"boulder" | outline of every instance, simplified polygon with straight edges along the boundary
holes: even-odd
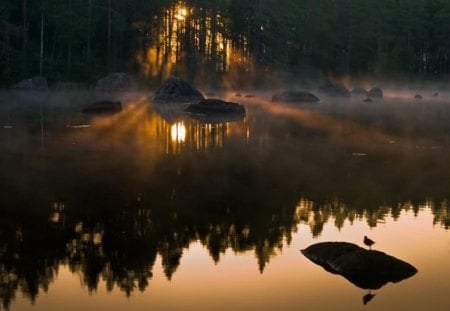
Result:
[[[351,96],[349,91],[346,87],[341,84],[337,83],[332,83],[328,82],[328,83],[320,87],[319,86],[319,90],[329,96],[336,97],[347,97]]]
[[[137,86],[137,82],[136,82],[135,78],[128,74],[121,72],[117,73],[114,73],[102,78],[97,81],[95,88],[95,92],[123,92],[136,90]]]
[[[154,100],[156,103],[175,102],[187,102],[191,103],[200,101],[205,100],[205,97],[197,90],[189,84],[180,78],[172,76],[164,82],[156,92],[154,96]]]
[[[197,103],[189,105],[185,110],[185,112],[195,115],[222,115],[226,114],[233,115],[245,115],[245,107],[241,105],[236,103],[228,102],[218,99],[206,99]]]
[[[277,102],[298,103],[309,103],[318,102],[319,100],[320,99],[313,94],[308,92],[302,91],[283,91],[285,92],[280,92],[273,95],[272,98],[272,102]]]
[[[122,105],[120,101],[115,101],[103,100],[105,101],[100,101],[87,105],[82,109],[82,113],[89,114],[114,114],[122,111]]]
[[[13,91],[14,90],[23,91],[48,91],[48,86],[46,78],[41,76],[35,76],[35,77],[28,79],[23,80],[16,84],[12,86]]]
[[[365,89],[360,87],[356,87],[352,89],[350,93],[351,93],[352,96],[360,96],[367,97],[368,93],[369,92]]]
[[[408,263],[380,251],[364,249],[354,244],[345,242],[325,242],[312,245],[300,252],[313,262],[321,266],[327,271],[332,273],[341,275],[358,287],[365,289],[378,289],[390,282],[397,283],[414,275],[417,273],[417,269]]]
[[[383,93],[382,89],[378,87],[373,87],[375,88],[370,89],[368,93],[368,96],[374,98],[383,98]]]

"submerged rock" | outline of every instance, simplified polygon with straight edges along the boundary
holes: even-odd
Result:
[[[224,115],[228,114],[233,115],[245,115],[245,110],[244,106],[236,103],[228,102],[218,99],[207,99],[198,103],[189,105],[185,110],[185,112],[196,115]]]
[[[373,87],[375,88],[370,89],[368,93],[368,96],[374,98],[383,98],[383,93],[382,89],[378,87]]]
[[[90,104],[86,106],[82,109],[82,113],[91,114],[112,114],[117,113],[122,111],[122,105],[120,101],[115,101],[103,100],[105,101],[101,101]]]
[[[341,242],[325,242],[312,245],[301,251],[308,259],[321,266],[327,271],[332,273],[341,275],[358,287],[365,289],[378,289],[390,282],[397,283],[414,275],[417,273],[417,269],[408,263],[379,251],[365,249],[351,243]]]
[[[320,99],[313,94],[309,92],[303,91],[283,91],[285,92],[280,92],[273,95],[272,98],[272,102],[277,102],[298,103],[309,103],[318,102],[319,100]]]
[[[128,74],[121,72],[117,73],[114,73],[107,76],[98,80],[95,87],[95,92],[121,92],[132,91],[137,88],[137,84],[135,78]]]
[[[348,89],[343,85],[339,83],[334,83],[328,82],[328,83],[320,87],[319,86],[319,90],[329,96],[336,97],[349,97],[350,93]]]
[[[158,103],[171,102],[196,102],[200,101],[205,100],[205,97],[197,90],[189,84],[180,78],[172,76],[164,82],[156,92],[154,97],[154,101]]]
[[[350,93],[351,93],[352,96],[362,96],[366,97],[368,95],[368,91],[365,89],[360,87],[356,87],[352,89]]]
[[[21,91],[48,91],[48,86],[46,78],[41,76],[35,76],[35,77],[28,79],[23,80],[16,84],[12,86],[13,91],[14,90]]]

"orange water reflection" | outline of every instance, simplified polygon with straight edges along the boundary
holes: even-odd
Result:
[[[152,281],[145,292],[132,294],[131,299],[127,298],[117,288],[107,294],[103,281],[96,292],[90,295],[80,286],[79,276],[70,272],[67,266],[60,266],[57,279],[46,294],[42,294],[34,307],[24,300],[19,300],[13,308],[19,310],[58,310],[62,307],[66,310],[70,310],[106,308],[110,310],[151,310],[228,310],[232,308],[238,310],[252,309],[265,310],[297,310],[300,303],[304,309],[329,310],[329,306],[333,304],[333,310],[359,310],[363,307],[361,298],[366,292],[355,287],[339,276],[331,275],[311,263],[300,254],[299,250],[319,241],[339,240],[353,242],[361,245],[362,236],[367,233],[376,240],[378,249],[413,263],[419,269],[419,274],[401,284],[387,286],[377,291],[371,306],[374,310],[404,309],[411,310],[423,310],[431,307],[435,310],[444,310],[449,302],[447,293],[450,286],[450,281],[441,275],[450,275],[450,269],[447,263],[450,256],[450,238],[444,229],[433,228],[430,224],[433,218],[430,210],[422,211],[420,219],[411,212],[403,212],[398,220],[388,217],[383,225],[371,230],[365,221],[359,220],[339,230],[331,222],[325,225],[321,238],[315,239],[311,236],[307,225],[300,225],[289,246],[285,245],[282,254],[272,259],[269,266],[262,275],[255,267],[255,259],[252,252],[243,253],[237,256],[229,249],[224,255],[220,264],[216,264],[209,258],[207,250],[198,242],[190,245],[183,258],[182,264],[175,277],[168,281],[164,276],[160,257],[156,260]],[[423,287],[424,282],[433,286]]]

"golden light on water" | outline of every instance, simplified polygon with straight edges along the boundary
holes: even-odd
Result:
[[[186,140],[186,126],[183,124],[185,123],[181,121],[176,123],[171,126],[171,140],[174,142],[180,143],[184,143]]]

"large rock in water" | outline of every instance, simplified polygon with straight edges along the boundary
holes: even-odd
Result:
[[[135,78],[128,74],[121,72],[117,73],[114,73],[102,78],[97,81],[95,88],[95,92],[121,92],[132,91],[137,88],[137,84]]]
[[[46,78],[41,76],[35,76],[35,77],[28,79],[23,80],[16,84],[12,86],[12,89],[20,91],[48,91],[48,86]]]
[[[122,106],[120,101],[115,101],[103,100],[105,101],[101,101],[90,104],[83,107],[82,112],[86,114],[96,114],[103,115],[108,114],[108,115],[117,113],[122,111]]]
[[[200,101],[205,100],[205,97],[197,90],[189,84],[180,78],[172,76],[164,82],[156,92],[154,98],[154,102],[158,103],[175,102],[191,103]]]
[[[379,251],[371,250],[367,250],[351,243],[341,242],[325,242],[312,245],[301,251],[308,259],[321,266],[327,271],[332,273],[341,275],[357,286],[364,289],[378,289],[390,282],[397,283],[416,274],[418,270],[408,263]]]
[[[370,89],[368,93],[368,96],[374,98],[383,98],[383,93],[382,89],[378,87],[373,87],[375,88]]]
[[[320,87],[319,86],[319,90],[329,96],[336,97],[347,97],[351,96],[349,91],[346,87],[341,84],[337,83],[332,83],[328,82],[328,83]]]
[[[352,89],[350,93],[351,93],[352,96],[360,96],[367,97],[368,95],[368,91],[365,89],[360,87],[356,87]]]
[[[185,112],[196,115],[215,115],[219,114],[222,115],[226,114],[231,115],[245,115],[245,110],[244,106],[236,103],[228,102],[218,99],[206,99],[201,102],[189,105],[185,110]]]
[[[311,103],[318,102],[319,100],[320,99],[313,94],[308,92],[302,91],[283,91],[285,92],[280,92],[273,95],[272,98],[272,102],[276,102],[297,103]]]

